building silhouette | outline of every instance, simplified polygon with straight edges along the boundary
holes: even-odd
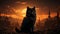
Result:
[[[50,15],[51,14],[49,9],[48,16],[48,17],[46,21],[45,22],[45,34],[57,34],[60,30],[60,20],[59,15],[59,11],[55,12],[58,14],[54,17],[52,19]]]
[[[48,14],[48,18],[51,18],[50,14],[50,10],[49,8]]]

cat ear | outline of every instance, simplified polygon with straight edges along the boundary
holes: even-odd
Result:
[[[26,8],[29,9],[29,7]]]
[[[35,6],[34,5],[33,10],[35,10]]]

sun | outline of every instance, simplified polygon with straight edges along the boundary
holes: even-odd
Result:
[[[21,13],[22,13],[22,16],[25,17],[26,15],[26,10],[28,9],[24,8]]]

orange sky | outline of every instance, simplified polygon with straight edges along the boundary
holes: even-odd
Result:
[[[1,14],[1,16],[5,16],[15,18],[19,19],[23,19],[25,17],[26,13],[26,8],[22,9],[20,12],[20,9],[16,10],[14,10],[16,14],[9,14],[11,15],[5,14]],[[36,17],[37,15],[37,21],[38,19],[42,20],[49,17],[47,16],[49,15],[42,14],[44,15],[38,15],[38,12],[36,11],[36,15],[37,13]],[[54,13],[52,13],[51,16],[52,17],[56,16],[56,14]],[[37,10],[39,8],[35,9]]]
[[[26,14],[26,10],[27,8],[25,7],[29,6],[30,7],[35,6],[35,4],[29,4],[26,2],[22,2],[18,1],[14,4],[18,4],[15,6],[16,5],[11,5],[16,7],[12,7],[8,5],[7,7],[10,8],[10,9],[15,11],[15,14],[8,14],[10,15],[6,14],[1,14],[1,16],[6,16],[19,19],[23,19],[24,18]],[[37,18],[38,21],[39,17],[41,21],[42,20],[46,18],[48,18],[48,8],[46,7],[38,7],[38,5],[36,5],[36,12],[37,16],[36,14]],[[51,17],[52,17],[56,16],[56,13],[51,13]],[[51,12],[53,12],[52,10]],[[44,10],[43,11],[43,9],[44,9]],[[45,13],[45,11],[46,11],[46,12]],[[46,13],[47,13],[47,14],[46,15]]]

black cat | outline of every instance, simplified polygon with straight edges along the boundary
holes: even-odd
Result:
[[[27,7],[26,16],[27,17],[24,17],[21,28],[21,32],[33,32],[34,26],[36,19],[36,13],[35,8],[36,7],[32,8]],[[16,30],[19,32],[19,30],[17,28]]]

